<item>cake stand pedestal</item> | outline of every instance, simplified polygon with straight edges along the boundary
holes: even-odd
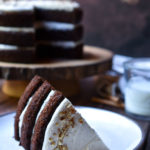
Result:
[[[38,61],[37,63],[31,64],[14,63],[0,62],[0,78],[6,79],[2,87],[3,92],[8,95],[11,96],[16,97],[20,97],[24,89],[30,80],[37,74],[50,81],[52,85],[56,87],[59,90],[63,91],[66,96],[70,96],[76,94],[79,90],[79,80],[83,78],[88,77],[102,73],[104,73],[111,68],[113,54],[111,51],[101,48],[90,46],[85,46],[84,48],[84,52],[83,59],[77,60],[64,60],[60,59],[48,61]]]

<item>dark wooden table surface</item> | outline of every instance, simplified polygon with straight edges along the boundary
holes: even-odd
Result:
[[[91,100],[92,97],[97,96],[97,94],[95,88],[96,78],[98,77],[90,77],[92,78],[87,78],[83,80],[80,81],[80,92],[78,95],[70,97],[70,99],[73,103],[75,105],[89,106],[106,109],[111,111],[116,112],[120,114],[126,115],[123,109],[116,108],[111,106],[104,105],[96,103],[93,103]],[[0,90],[0,116],[4,115],[8,115],[7,114],[15,111],[17,105],[18,99],[9,97],[7,96]],[[142,143],[138,149],[145,150],[150,150],[150,122],[147,121],[137,120],[133,118],[132,119],[138,123],[141,128],[143,132],[143,139]],[[3,81],[0,81],[0,85],[2,85]],[[128,115],[127,117],[129,117]],[[122,136],[124,136],[123,134]]]

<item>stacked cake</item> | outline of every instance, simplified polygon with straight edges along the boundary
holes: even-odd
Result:
[[[64,1],[59,0],[55,1],[15,1],[5,2],[0,5],[0,60],[4,61],[27,62],[32,62],[36,56],[46,58],[44,57],[51,58],[82,58],[82,49],[83,45],[82,40],[83,32],[83,28],[80,22],[82,18],[82,12],[79,4],[75,2],[69,1]]]
[[[69,100],[63,96],[61,92],[57,91],[55,88],[50,85],[50,83],[38,76],[35,76],[26,88],[24,93],[21,97],[18,104],[17,111],[15,119],[15,139],[20,141],[20,145],[21,145],[27,150],[107,150],[107,148],[102,141],[95,132],[75,109]]]
[[[35,39],[35,32],[33,27],[34,19],[34,12],[31,6],[27,6],[23,7],[25,5],[21,4],[18,4],[14,2],[8,2],[0,4],[0,61],[5,61],[26,62],[30,62],[34,60],[35,56],[35,49],[34,45]]]
[[[42,55],[46,56],[59,57],[76,58],[80,58],[82,55],[82,47],[83,45],[81,41],[83,33],[83,28],[81,24],[80,23],[82,16],[82,12],[80,7],[78,3],[74,2],[66,1],[53,1],[49,2],[48,0],[47,5],[44,1],[43,6],[40,5],[35,8],[36,20],[41,21],[36,23],[36,31],[37,48],[39,56],[43,56]],[[42,52],[45,51],[46,55]]]

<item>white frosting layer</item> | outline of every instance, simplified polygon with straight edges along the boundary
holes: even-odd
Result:
[[[38,7],[44,9],[59,10],[72,11],[76,8],[80,7],[80,5],[76,2],[71,1],[67,0],[69,1],[57,0],[53,0],[55,1],[52,0],[50,1],[44,1],[44,4],[43,1],[39,1],[36,3],[36,7]]]
[[[21,129],[23,121],[24,116],[28,107],[32,100],[32,97],[30,97],[28,101],[26,106],[22,112],[19,118],[19,137],[21,137]]]
[[[32,47],[19,47],[17,46],[4,44],[0,44],[0,50],[34,50],[36,48]]]
[[[41,107],[36,118],[36,122],[34,123],[36,123],[42,111],[51,98],[56,92],[57,91],[52,90],[44,101],[44,102]]]
[[[38,28],[44,28],[54,30],[71,30],[75,29],[76,25],[68,23],[56,22],[38,22],[38,24],[37,22],[35,26]]]
[[[107,150],[106,146],[104,144],[93,129],[89,126],[79,113],[75,111],[75,110],[71,103],[65,98],[62,103],[58,106],[51,119],[46,129],[42,150],[50,150],[59,149],[60,147],[65,150]]]
[[[56,1],[50,0],[48,1],[44,0],[46,1],[38,0],[27,1],[21,0],[23,1],[13,1],[0,3],[0,11],[10,12],[11,11],[24,11],[28,10],[26,11],[33,10],[35,8],[43,9],[56,10],[72,11],[76,8],[80,7],[78,3],[76,2],[69,1],[57,0]]]
[[[0,31],[9,32],[23,32],[27,33],[30,32],[34,32],[34,28],[31,28],[27,27],[29,28],[21,27],[23,28],[15,27],[6,27],[0,26]]]
[[[9,1],[5,2],[1,2],[0,5],[0,12],[13,12],[11,11],[16,12],[20,11],[18,12],[23,11],[33,11],[33,5],[26,1]]]
[[[50,41],[39,41],[38,44],[47,45],[54,46],[58,46],[62,47],[60,46],[65,47],[75,47],[81,44],[83,42],[81,41],[74,42],[72,41],[68,41],[70,42],[66,41],[58,41],[54,42]]]

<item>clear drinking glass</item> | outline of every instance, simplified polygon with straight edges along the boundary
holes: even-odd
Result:
[[[140,59],[134,59],[129,61],[124,64],[125,74],[125,79],[127,83],[126,87],[125,88],[125,109],[127,113],[133,116],[143,119],[150,120],[150,58],[142,58]]]

